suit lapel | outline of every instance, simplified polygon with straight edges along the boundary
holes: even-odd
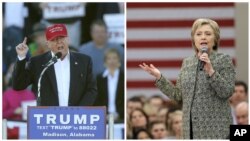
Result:
[[[108,101],[109,97],[108,92],[108,77],[106,76],[107,77],[102,77],[103,79],[104,84],[103,82],[104,86],[103,84],[104,89],[102,90],[106,90],[106,93],[105,91],[103,96],[102,94],[102,98],[105,103],[107,103],[107,107],[108,105]],[[108,110],[108,109],[107,108],[107,110]]]
[[[77,77],[80,77],[76,74],[80,74],[76,71],[78,70],[77,67],[79,67],[80,64],[79,63],[73,54],[74,53],[70,53],[70,83],[69,98],[69,102],[73,97],[75,93],[76,95],[76,86],[75,88],[76,83],[79,83],[76,81],[80,79]]]
[[[48,78],[50,81],[53,88],[54,94],[58,95],[57,87],[57,83],[55,73],[54,65],[50,66],[47,70],[46,75],[47,73]],[[48,53],[45,60],[47,61],[43,64],[46,64],[52,57],[51,52],[48,52]]]
[[[197,83],[197,80],[196,80],[198,76],[198,75],[200,72],[198,69],[197,71],[198,63],[199,62],[197,57],[194,56],[193,59],[186,64],[187,70],[186,76],[183,76],[188,78],[184,80],[187,82],[184,82],[186,87],[190,88],[188,90],[190,91],[187,93],[191,94],[190,97],[193,97],[195,92],[195,85],[199,85],[194,83]],[[192,98],[188,100],[190,100],[191,103]]]

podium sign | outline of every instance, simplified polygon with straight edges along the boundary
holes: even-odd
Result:
[[[55,107],[28,107],[28,139],[106,139],[106,111],[105,107]]]

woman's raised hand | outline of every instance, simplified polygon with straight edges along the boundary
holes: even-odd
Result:
[[[159,69],[158,69],[152,64],[148,65],[145,63],[141,63],[143,64],[139,64],[140,67],[147,72],[156,78],[157,80],[161,78],[161,71],[160,73]]]

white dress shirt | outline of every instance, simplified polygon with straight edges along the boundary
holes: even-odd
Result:
[[[68,106],[69,97],[70,81],[70,54],[68,51],[68,53],[63,60],[59,59],[58,60],[54,65],[55,72],[57,85],[58,96],[59,102],[59,106]],[[51,52],[52,53],[52,57],[56,56]]]
[[[117,114],[116,109],[116,92],[118,83],[119,75],[119,69],[115,70],[114,75],[114,76],[111,75],[107,69],[106,69],[103,74],[103,77],[107,77],[108,83],[108,112],[110,113]]]
[[[68,53],[63,60],[59,59],[58,60],[54,65],[55,72],[57,85],[58,95],[59,102],[59,106],[68,106],[69,97],[70,79],[70,54],[68,51]],[[18,56],[19,61],[25,60],[26,56],[22,57]],[[53,52],[51,52],[53,58],[55,56]]]

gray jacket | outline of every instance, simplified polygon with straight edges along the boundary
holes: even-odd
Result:
[[[232,124],[232,119],[231,112],[228,100],[231,95],[233,94],[235,82],[235,71],[232,62],[231,58],[227,55],[215,52],[212,52],[209,57],[215,72],[210,78],[204,71],[197,70],[198,61],[197,57],[194,56],[184,59],[181,69],[180,73],[177,80],[176,87],[168,80],[162,76],[160,80],[156,81],[156,86],[165,94],[170,98],[178,101],[182,101],[183,105],[183,139],[190,139],[190,119],[192,122],[193,139],[225,139],[229,134],[230,128],[230,124]]]

